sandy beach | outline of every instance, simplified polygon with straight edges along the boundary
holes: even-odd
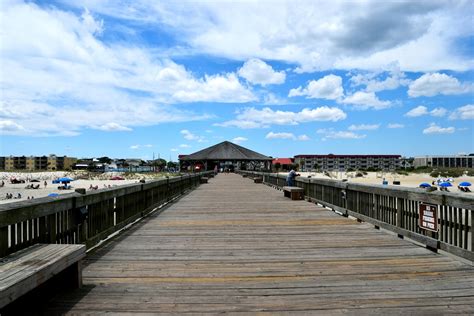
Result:
[[[418,187],[421,183],[426,182],[430,184],[438,179],[431,176],[427,173],[411,173],[408,175],[402,175],[388,172],[384,173],[380,172],[367,172],[367,174],[362,177],[356,177],[356,172],[332,172],[330,177],[322,173],[310,172],[297,172],[303,177],[307,177],[309,176],[314,179],[321,178],[321,179],[344,180],[348,182],[368,184],[375,184],[382,185],[383,179],[385,178],[389,185],[393,185],[393,181],[399,181],[401,187],[412,187],[410,188]],[[459,192],[457,185],[462,182],[466,181],[474,184],[474,177],[466,176],[453,178],[452,187],[448,189],[452,192]],[[288,174],[282,172],[279,174]]]
[[[44,197],[52,193],[63,194],[74,192],[75,189],[82,188],[89,190],[91,185],[100,189],[135,183],[139,182],[140,179],[150,180],[165,176],[162,174],[132,174],[126,175],[119,173],[94,174],[79,172],[46,172],[28,173],[0,172],[0,182],[4,181],[4,186],[0,188],[0,204],[8,203],[26,199]],[[370,184],[382,184],[383,179],[387,180],[389,185],[393,185],[393,181],[400,181],[400,186],[411,187],[418,187],[420,183],[424,182],[431,183],[437,179],[427,174],[414,173],[407,175],[401,175],[393,173],[385,173],[369,172],[362,177],[356,177],[354,172],[333,172],[330,177],[322,173],[308,172],[299,172],[301,176],[306,177],[339,180],[347,180],[348,182]],[[69,190],[58,190],[59,184],[53,184],[52,181],[61,177],[70,177],[77,180],[70,183],[72,188]],[[457,185],[461,182],[466,181],[474,183],[474,177],[465,176],[454,178],[452,184],[454,186],[449,189],[452,192],[459,192]],[[27,183],[14,184],[10,183],[11,178],[22,179]],[[39,185],[39,189],[27,189],[26,186],[32,184]],[[124,180],[109,180],[114,176],[120,176],[127,178]],[[6,199],[7,194],[13,194],[13,199]],[[31,180],[39,180],[39,182],[31,182]],[[22,198],[17,198],[19,193]],[[288,174],[281,171],[280,174]],[[47,184],[45,188],[44,184],[45,180]]]
[[[28,197],[33,198],[45,197],[52,193],[63,194],[71,193],[78,188],[84,188],[89,191],[90,186],[97,186],[98,190],[106,188],[129,184],[136,183],[141,179],[150,180],[165,176],[162,174],[133,174],[127,175],[125,180],[109,180],[114,176],[121,176],[125,177],[125,175],[118,173],[111,173],[92,175],[88,173],[78,172],[44,172],[28,173],[6,172],[0,172],[0,182],[4,181],[4,186],[0,188],[0,204],[8,203],[28,199]],[[77,180],[70,183],[71,189],[67,190],[59,190],[58,188],[62,184],[53,184],[52,181],[61,177],[69,177]],[[13,178],[25,180],[25,183],[13,184],[9,181]],[[39,189],[26,189],[27,185],[39,185]],[[6,199],[7,194],[13,194],[13,199]],[[31,180],[39,180],[39,182],[31,182]],[[17,198],[19,193],[22,198]],[[45,180],[47,184],[45,188],[44,184]],[[86,178],[81,180],[81,177]]]

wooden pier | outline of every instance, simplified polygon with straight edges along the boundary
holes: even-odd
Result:
[[[221,174],[186,195],[160,213],[154,213],[88,255],[83,265],[83,288],[57,295],[42,313],[163,313],[170,314],[217,313],[273,315],[278,314],[374,314],[427,314],[431,315],[453,313],[474,314],[474,267],[443,254],[437,254],[385,231],[374,229],[373,225],[358,222],[306,201],[293,201],[284,197],[282,192],[234,174]]]

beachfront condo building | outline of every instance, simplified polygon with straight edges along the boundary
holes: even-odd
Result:
[[[30,171],[47,171],[66,170],[70,170],[77,160],[77,158],[64,156],[48,155],[50,156],[14,156],[0,157],[0,170],[11,171],[19,170]]]
[[[469,155],[465,155],[443,156],[422,156],[414,158],[414,168],[421,167],[446,168],[474,168],[474,153]]]
[[[336,171],[359,170],[365,170],[369,169],[378,170],[395,170],[401,167],[401,155],[336,155],[330,154],[328,155],[296,155],[294,158],[296,163],[300,166],[300,170],[308,172],[315,171]]]

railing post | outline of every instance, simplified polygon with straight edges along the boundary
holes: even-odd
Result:
[[[2,257],[8,254],[8,226],[6,226],[0,228],[0,257]]]
[[[468,213],[470,213],[471,223],[471,228],[470,226],[471,234],[471,248],[469,250],[473,252],[474,252],[474,210],[466,210],[466,217]],[[467,230],[467,227],[466,228]]]
[[[397,212],[396,217],[397,215],[396,222],[396,226],[399,228],[403,228],[403,202],[404,202],[403,198],[397,198]],[[397,234],[399,238],[403,239],[404,237],[403,235],[399,234]]]

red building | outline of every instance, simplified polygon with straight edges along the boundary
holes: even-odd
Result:
[[[276,170],[275,164],[276,165],[278,162],[280,165],[279,169],[289,171],[291,167],[291,166],[294,162],[295,161],[291,158],[276,158],[272,160],[273,169]]]

